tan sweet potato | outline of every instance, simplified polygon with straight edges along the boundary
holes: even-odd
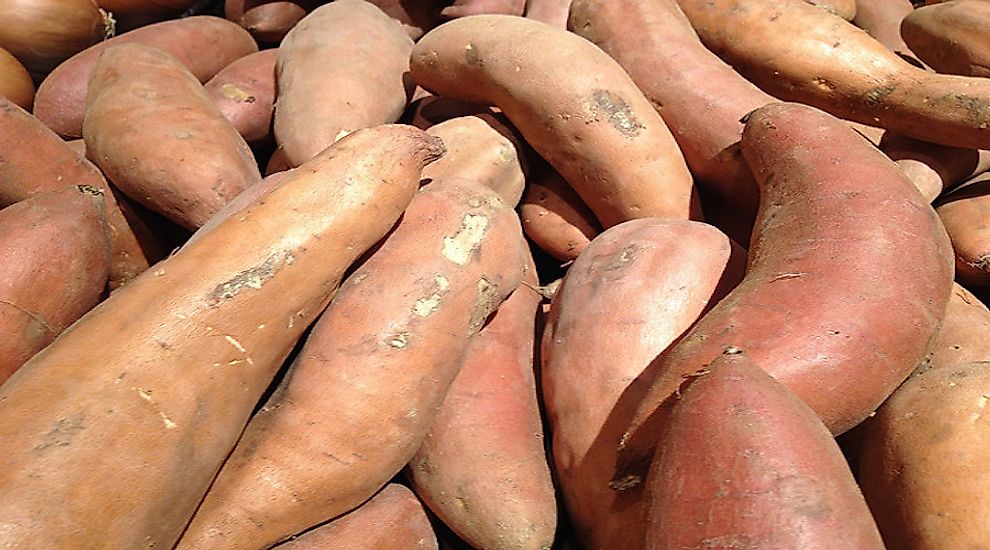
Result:
[[[856,15],[852,20],[853,24],[864,30],[871,36],[890,50],[904,58],[909,62],[924,67],[921,62],[904,41],[901,36],[900,29],[902,20],[915,9],[910,0],[856,0]]]
[[[856,0],[802,0],[809,4],[825,10],[825,11],[849,21],[853,20],[857,13],[857,9],[858,5]]]
[[[433,0],[371,0],[371,2],[400,23],[411,39],[416,40],[431,29],[441,22],[440,12],[443,3],[439,3]]]
[[[951,239],[956,260],[955,265],[957,278],[963,285],[982,286],[990,286],[990,172],[986,172],[972,179],[938,201],[936,209]]]
[[[935,74],[911,65],[854,25],[801,1],[785,0],[764,0],[756,3],[743,0],[677,0],[707,47],[724,59],[751,81],[778,98],[812,105],[839,117],[891,130],[914,138],[957,147],[990,149],[990,79]],[[766,37],[782,37],[776,41]]]
[[[260,197],[270,192],[281,184],[295,170],[276,172],[263,178],[260,182],[249,187],[220,209],[205,223],[192,234],[186,242],[184,247],[202,238],[207,232],[211,231],[225,220],[244,210],[252,204]]]
[[[112,22],[93,0],[4,0],[2,16],[0,20],[0,46],[18,58],[30,72],[45,74],[68,57],[112,35]]]
[[[404,75],[408,71],[409,55],[413,43],[396,21],[372,4],[359,0],[338,0],[314,10],[290,31],[278,49],[277,60],[278,99],[275,106],[274,134],[291,166],[297,166],[318,153],[330,144],[342,133],[398,120],[406,106],[412,85]]]
[[[50,73],[38,87],[33,114],[49,127],[62,136],[72,138],[81,137],[88,83],[92,70],[101,54],[106,48],[126,43],[138,43],[159,48],[175,56],[203,83],[233,61],[258,50],[257,44],[248,32],[235,23],[213,16],[194,16],[147,25],[125,33],[90,47],[65,61]]]
[[[26,364],[0,388],[0,441],[8,467],[0,471],[0,517],[5,518],[0,545],[34,548],[92,549],[111,542],[119,548],[172,547],[243,429],[254,406],[298,338],[328,302],[345,270],[390,229],[416,191],[422,166],[442,153],[442,145],[416,128],[389,126],[355,133],[322,154],[239,217],[222,224],[199,241],[169,257],[97,306]]]
[[[589,206],[605,227],[633,218],[655,216],[688,219],[694,206],[691,175],[669,130],[622,68],[597,47],[573,34],[537,21],[506,15],[481,15],[453,20],[438,27],[420,39],[413,50],[409,68],[418,84],[439,95],[498,106],[526,138],[527,142],[554,166]]]
[[[68,186],[83,185],[103,190],[104,217],[108,226],[111,250],[109,281],[111,289],[119,287],[143,272],[150,264],[160,259],[164,252],[154,238],[148,238],[140,232],[141,228],[127,219],[121,209],[122,201],[119,201],[99,170],[83,156],[69,146],[52,131],[30,114],[5,99],[0,97],[0,207],[25,199],[37,193]]]
[[[293,2],[281,1],[267,3],[251,9],[245,12],[238,21],[240,25],[249,31],[259,42],[269,44],[278,44],[295,25],[306,16],[307,12],[304,8]]]
[[[178,60],[162,50],[135,42],[106,49],[94,69],[90,84],[83,132],[88,154],[114,185],[131,198],[189,230],[194,230],[204,223],[221,207],[261,178],[252,151],[233,125],[227,120],[201,84]]]
[[[499,308],[490,321],[470,343],[461,368],[446,396],[423,443],[410,462],[407,471],[413,490],[440,519],[472,547],[507,550],[524,549],[549,549],[553,543],[557,521],[555,494],[544,446],[542,422],[538,403],[534,369],[535,329],[537,310],[542,298],[536,288],[539,284],[533,259],[527,258],[524,282]]]
[[[0,95],[6,98],[26,111],[30,111],[34,102],[35,87],[31,77],[26,68],[12,55],[0,46]]]
[[[524,245],[516,215],[491,189],[466,182],[433,182],[418,193],[389,237],[345,282],[309,336],[282,387],[254,417],[200,507],[177,548],[264,548],[355,508],[381,488],[406,465],[421,444],[461,364],[467,345],[491,312],[520,283],[524,262]]]
[[[367,502],[342,517],[307,532],[273,548],[279,550],[438,550],[438,544],[431,523],[423,506],[412,492],[402,484],[390,483]]]
[[[5,258],[0,268],[0,384],[29,359],[50,343],[67,327],[98,303],[105,288],[110,260],[109,245],[102,201],[103,191],[85,185],[66,186],[37,194],[0,211],[0,257]]]
[[[701,223],[650,218],[627,222],[605,231],[593,241],[569,269],[563,283],[554,298],[542,339],[542,385],[544,401],[553,436],[552,453],[566,508],[578,538],[586,548],[619,548],[634,550],[643,546],[642,507],[639,491],[618,493],[607,486],[614,472],[617,442],[644,387],[635,381],[650,362],[686,330],[742,277],[745,255],[733,252],[729,239],[715,228]]]
[[[885,132],[878,147],[893,160],[894,160],[927,199],[931,202],[943,193],[990,169],[990,151],[952,147],[925,142],[890,132]]]
[[[272,118],[276,93],[275,68],[277,49],[268,49],[255,53],[246,55],[227,66],[207,82],[204,87],[223,114],[234,126],[249,144],[266,143],[271,137]]]
[[[601,231],[601,227],[594,215],[556,170],[542,162],[537,167],[528,183],[519,209],[524,231],[527,237],[546,253],[563,262],[574,260]]]
[[[761,369],[738,348],[732,348],[709,363],[698,363],[699,369],[667,404],[659,444],[646,485],[646,548],[652,550],[694,548],[820,548],[861,550],[885,548],[871,514],[838,446],[817,415],[792,392]]]
[[[951,2],[921,7],[904,17],[900,27],[901,36],[919,58],[938,72],[969,76],[990,77],[990,38],[986,35],[990,24],[990,4],[982,0],[955,0]]]
[[[758,109],[747,121],[740,146],[761,187],[761,208],[749,254],[749,268],[744,280],[678,343],[651,365],[647,375],[650,387],[623,436],[618,479],[629,477],[631,485],[644,471],[657,442],[658,406],[673,393],[682,379],[730,345],[742,348],[764,369],[806,402],[837,435],[860,423],[902,382],[922,359],[945,311],[953,276],[951,247],[934,211],[896,165],[839,120],[819,110],[798,104],[778,103]]]

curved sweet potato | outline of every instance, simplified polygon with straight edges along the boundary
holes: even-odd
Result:
[[[785,386],[759,368],[740,349],[732,348],[710,362],[698,363],[698,371],[680,389],[667,406],[659,444],[646,485],[647,550],[695,548],[820,548],[861,550],[885,548],[867,505],[837,444],[815,413]]]
[[[471,182],[437,182],[420,190],[389,237],[347,280],[311,332],[283,386],[253,418],[208,493],[177,549],[266,547],[355,508],[381,488],[406,465],[421,444],[461,364],[467,345],[488,316],[519,283],[522,274],[524,245],[515,213],[491,190]]]
[[[198,80],[176,59],[162,50],[135,42],[106,49],[94,69],[90,84],[83,130],[88,155],[123,193],[187,229],[194,230],[204,223],[221,207],[261,178],[252,151],[233,125],[227,120]]]
[[[955,255],[956,276],[964,285],[981,286],[990,286],[990,172],[986,172],[972,179],[938,201],[936,209],[950,237]]]
[[[272,121],[276,91],[275,69],[277,49],[268,49],[244,56],[227,66],[207,82],[204,87],[224,115],[229,120],[248,143],[255,144],[268,141],[271,135]]]
[[[8,467],[0,471],[0,516],[4,517],[0,546],[16,546],[28,541],[36,548],[91,549],[110,542],[122,548],[172,547],[243,429],[254,406],[298,338],[328,302],[345,270],[390,229],[416,191],[422,166],[442,153],[442,145],[416,128],[392,126],[352,133],[237,218],[229,219],[199,241],[164,260],[97,306],[26,364],[0,388],[0,441]]]
[[[621,67],[604,52],[580,37],[537,21],[506,15],[481,15],[453,20],[438,27],[420,39],[413,50],[410,65],[411,74],[422,87],[443,96],[498,106],[526,138],[528,143],[555,167],[588,205],[605,227],[633,218],[655,216],[687,219],[692,212],[692,181],[683,157],[666,125]]]
[[[990,149],[990,79],[935,74],[911,65],[854,25],[801,1],[785,0],[677,0],[707,47],[727,61],[748,79],[779,99],[812,105],[839,117],[883,128],[926,141],[965,148]],[[782,37],[776,41],[766,37]]]
[[[80,52],[59,65],[40,84],[37,91],[33,114],[60,136],[72,138],[81,137],[86,102],[87,86],[93,68],[104,50],[110,47],[127,43],[138,43],[162,49],[180,60],[201,82],[205,82],[233,61],[259,49],[249,33],[237,24],[218,17],[204,15],[171,20],[144,26],[99,43]]]
[[[745,256],[733,252],[729,239],[715,228],[701,223],[650,218],[627,222],[605,231],[593,241],[570,268],[552,303],[541,346],[543,397],[553,436],[552,453],[567,510],[577,535],[587,548],[620,548],[634,550],[642,545],[642,507],[639,493],[615,493],[608,485],[614,472],[617,442],[644,387],[636,381],[648,364],[683,333],[742,276]]]
[[[277,82],[278,94],[274,117],[274,134],[291,166],[298,166],[328,146],[342,133],[398,120],[406,106],[412,86],[403,75],[408,71],[409,55],[413,43],[396,21],[371,4],[362,0],[339,0],[315,9],[290,31],[277,50]]]
[[[0,270],[0,384],[29,359],[50,343],[67,327],[98,303],[105,289],[110,259],[102,195],[103,191],[86,185],[66,186],[39,193],[0,211],[0,257],[5,258]]]
[[[25,67],[12,55],[6,49],[0,48],[0,95],[6,98],[26,111],[30,111],[34,102],[35,88],[32,78]]]
[[[951,245],[933,210],[897,166],[842,122],[815,108],[787,103],[766,106],[752,113],[743,132],[742,150],[761,187],[761,206],[749,255],[749,268],[744,280],[682,339],[649,367],[650,391],[638,406],[621,444],[619,478],[642,476],[655,447],[659,405],[673,393],[682,379],[730,344],[746,350],[753,360],[807,403],[836,435],[864,420],[921,361],[945,311],[953,277]]]
[[[601,231],[601,227],[593,214],[556,170],[542,162],[534,172],[527,185],[519,209],[524,231],[528,238],[549,255],[563,262],[574,260]]]
[[[555,494],[544,446],[543,431],[534,372],[535,328],[538,307],[543,297],[535,290],[539,284],[533,259],[527,258],[523,283],[499,308],[490,321],[470,343],[459,372],[448,392],[422,445],[410,461],[407,471],[413,490],[440,519],[473,548],[510,549],[549,549],[553,543],[557,521]]]
[[[155,241],[139,237],[139,227],[133,227],[125,217],[111,187],[98,169],[37,119],[0,96],[0,207],[25,199],[35,194],[65,186],[84,185],[104,191],[103,197],[104,215],[108,227],[112,257],[109,272],[109,286],[114,289],[133,279],[164,254]]]
[[[987,30],[990,26],[990,3],[980,0],[954,0],[954,1],[920,7],[904,17],[900,27],[902,37],[920,59],[940,73],[984,77],[990,77],[990,41],[987,37]]]
[[[275,546],[272,550],[355,550],[364,548],[370,550],[438,550],[438,542],[424,507],[409,489],[402,485],[390,483],[367,502],[342,517],[307,532],[285,543]]]
[[[251,9],[245,12],[238,21],[240,25],[250,32],[259,42],[269,44],[278,44],[295,25],[307,15],[306,9],[293,2],[279,1],[264,4]]]

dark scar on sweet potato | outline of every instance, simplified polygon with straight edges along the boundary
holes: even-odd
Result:
[[[209,294],[207,302],[212,307],[218,307],[220,303],[233,297],[248,289],[260,289],[269,280],[274,277],[283,264],[291,264],[295,260],[291,251],[273,253],[259,266],[242,271],[230,279],[216,286],[213,291]]]
[[[609,123],[623,134],[630,137],[638,135],[641,129],[646,128],[636,118],[628,103],[620,97],[607,90],[594,90],[592,96],[592,107],[595,113],[603,112],[607,115]]]

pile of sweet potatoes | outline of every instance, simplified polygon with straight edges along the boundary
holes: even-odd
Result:
[[[990,309],[990,1],[918,2],[907,0],[11,0],[0,6],[0,379],[0,547],[34,549],[585,549],[978,548],[990,538],[986,468],[990,463]]]

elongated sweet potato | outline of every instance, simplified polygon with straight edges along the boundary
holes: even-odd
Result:
[[[30,111],[34,102],[35,87],[31,77],[26,68],[12,55],[6,49],[0,48],[0,96],[5,97],[23,109]]]
[[[67,327],[97,304],[105,289],[110,259],[109,246],[102,202],[103,191],[86,185],[60,187],[35,195],[0,211],[0,257],[5,258],[0,270],[0,385],[25,362],[50,343]]]
[[[88,83],[92,70],[105,48],[127,43],[139,43],[159,48],[175,56],[203,83],[233,61],[258,50],[257,44],[248,32],[235,23],[213,16],[193,16],[148,25],[125,33],[90,47],[67,60],[54,69],[38,86],[33,113],[45,124],[63,137],[81,137]]]
[[[542,162],[537,167],[527,185],[519,210],[524,232],[538,247],[551,256],[564,262],[574,260],[602,230],[594,215],[556,170]]]
[[[437,94],[463,100],[497,105],[520,131],[530,145],[555,167],[588,205],[605,227],[633,218],[655,216],[687,219],[692,213],[692,181],[683,158],[667,127],[621,67],[593,44],[561,29],[534,20],[504,15],[481,15],[447,22],[422,37],[413,50],[409,68],[418,84]]]
[[[525,176],[514,144],[480,118],[472,116],[451,119],[430,127],[428,133],[441,139],[448,150],[443,158],[425,168],[423,174],[424,179],[451,177],[462,178],[475,181],[495,190],[508,205],[515,207],[522,196],[525,183]]]
[[[304,8],[293,2],[283,1],[265,3],[245,12],[237,22],[249,32],[261,43],[270,44],[278,44],[295,25],[306,16],[307,12]]]
[[[936,209],[951,239],[956,259],[956,276],[964,285],[983,286],[990,286],[990,172],[986,172],[972,179],[959,188],[939,200]]]
[[[923,67],[921,62],[904,41],[900,34],[901,21],[915,9],[910,0],[856,0],[856,15],[852,20],[853,24],[867,32],[871,36],[890,50],[904,58],[909,62],[918,66]]]
[[[900,29],[903,39],[920,58],[938,72],[969,76],[990,77],[990,40],[987,36],[987,30],[990,26],[990,4],[981,0],[953,0],[955,1],[926,6],[914,10],[903,19]]]
[[[261,179],[252,151],[233,125],[227,120],[198,80],[176,59],[162,50],[141,44],[131,43],[107,49],[93,70],[83,130],[88,155],[124,194],[189,230],[194,230],[204,223],[224,204]]]
[[[729,345],[742,348],[763,368],[806,402],[836,435],[864,420],[920,362],[943,316],[953,279],[951,244],[934,211],[896,165],[840,121],[817,109],[797,104],[773,104],[756,110],[745,125],[742,152],[761,186],[761,207],[750,252],[747,277],[677,344],[651,365],[647,375],[651,390],[639,404],[622,442],[618,478],[633,481],[643,473],[657,442],[658,407],[676,389],[681,379]]]
[[[294,170],[288,170],[271,174],[263,178],[260,182],[249,187],[221,208],[194,233],[189,237],[184,246],[202,238],[207,232],[211,231],[225,220],[244,210],[252,204],[260,197],[268,193],[280,185]]]
[[[138,238],[140,228],[131,224],[125,217],[111,187],[97,168],[33,116],[0,97],[0,207],[25,199],[37,193],[67,186],[83,185],[102,190],[103,203],[109,234],[112,257],[109,272],[109,284],[111,289],[119,287],[138,275],[164,254],[154,239]]]
[[[716,203],[742,220],[743,230],[729,236],[745,244],[757,209],[758,188],[738,149],[743,126],[740,119],[748,113],[775,100],[745,79],[704,47],[674,0],[576,0],[572,3],[569,26],[578,34],[593,42],[614,58],[627,71],[671,129],[691,171]]]
[[[533,259],[527,258],[524,282],[498,309],[491,320],[470,343],[461,368],[445,398],[422,445],[411,460],[407,472],[414,491],[441,520],[474,548],[547,550],[553,543],[557,521],[555,494],[547,461],[534,372],[535,326],[538,307],[543,297],[535,290],[539,284]]]
[[[403,485],[390,483],[367,502],[342,517],[307,532],[292,540],[274,547],[278,550],[438,550],[438,544],[431,523],[423,506],[413,493]]]
[[[242,57],[229,65],[208,81],[204,86],[225,117],[229,120],[248,143],[254,144],[268,141],[271,135],[272,120],[276,91],[275,69],[277,49],[268,49]]]
[[[651,550],[693,548],[822,548],[855,550],[884,549],[883,541],[842,453],[826,427],[811,409],[785,386],[760,369],[740,349],[732,348],[709,363],[698,363],[699,370],[669,402],[657,450],[646,485],[646,548]]]
[[[895,161],[928,200],[933,201],[941,194],[990,169],[990,151],[952,147],[925,142],[890,132],[885,132],[879,146],[882,151]]]
[[[310,334],[283,386],[252,420],[193,519],[178,548],[263,548],[353,509],[376,492],[407,464],[423,441],[465,354],[466,346],[488,316],[521,281],[524,246],[516,215],[493,191],[473,182],[437,182],[421,189],[406,210],[398,226],[383,243],[347,280]]]
[[[417,128],[390,126],[356,133],[339,142],[237,218],[228,220],[197,242],[161,262],[88,313],[0,387],[0,441],[9,467],[0,472],[0,517],[5,518],[0,545],[40,548],[91,549],[111,541],[119,548],[172,547],[241,432],[264,389],[305,328],[327,304],[346,268],[390,229],[416,191],[422,165],[441,155],[443,146]]]
[[[801,1],[777,0],[754,2],[743,0],[677,0],[706,46],[728,62],[751,81],[778,98],[812,105],[839,117],[895,131],[921,140],[959,147],[990,149],[990,79],[935,74],[911,65],[854,25]],[[764,37],[782,37],[778,40],[768,40]]]
[[[715,228],[697,222],[648,219],[627,222],[605,231],[593,241],[569,269],[561,287],[554,298],[542,339],[542,384],[544,401],[553,436],[552,453],[567,510],[579,540],[588,548],[620,548],[634,550],[642,546],[642,507],[639,494],[614,493],[608,485],[614,471],[617,443],[637,400],[646,388],[635,381],[651,361],[681,335],[742,276],[745,256],[733,253],[729,239]]]
[[[291,166],[298,166],[332,143],[341,133],[398,120],[406,106],[412,85],[404,75],[408,70],[409,56],[413,43],[396,21],[372,4],[359,0],[338,0],[314,10],[290,31],[278,49],[277,60],[278,99],[275,106],[274,133]]]

